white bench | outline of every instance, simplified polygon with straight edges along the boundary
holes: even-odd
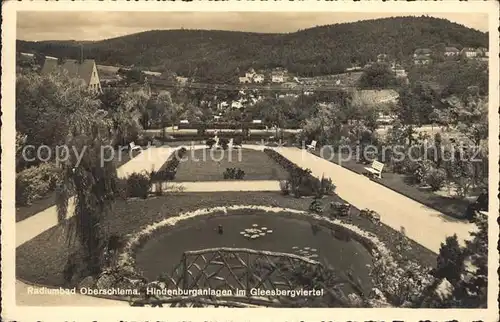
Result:
[[[308,150],[315,150],[316,148],[317,142],[318,141],[314,140],[310,143],[312,144],[307,145],[306,148]]]
[[[141,150],[141,147],[134,144],[136,143],[132,142],[129,144],[130,150],[130,151]]]
[[[372,174],[373,175],[377,175],[379,179],[380,178],[382,177],[382,170],[384,166],[384,164],[376,160],[375,159],[370,167],[367,167],[363,168]]]

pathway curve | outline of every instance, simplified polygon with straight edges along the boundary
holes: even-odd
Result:
[[[476,228],[474,224],[454,219],[428,207],[370,180],[366,176],[358,174],[303,150],[296,148],[283,147],[274,149],[284,156],[301,167],[311,169],[313,175],[319,177],[324,176],[331,178],[336,187],[336,193],[342,198],[360,209],[368,208],[379,213],[383,223],[397,230],[404,229],[408,237],[434,252],[438,253],[442,242],[449,236],[456,234],[461,242],[470,238],[470,231]]]

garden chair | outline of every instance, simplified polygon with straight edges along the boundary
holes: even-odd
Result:
[[[376,160],[375,159],[370,167],[365,167],[364,169],[368,171],[371,174],[377,176],[380,180],[382,177],[382,172],[384,165],[384,164]]]
[[[134,151],[139,150],[140,152],[141,148],[141,147],[136,145],[135,142],[131,142],[129,145],[129,147],[130,151]]]
[[[315,140],[314,140],[310,143],[312,144],[307,145],[306,148],[308,151],[312,151],[316,150],[317,141]]]

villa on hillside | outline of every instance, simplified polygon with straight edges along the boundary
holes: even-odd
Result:
[[[467,58],[473,58],[478,56],[478,53],[474,48],[470,47],[464,47],[460,53],[463,56]]]
[[[430,57],[432,53],[432,51],[430,49],[426,48],[418,48],[420,49],[416,49],[413,55],[414,58],[425,57]]]
[[[424,55],[420,55],[415,57],[414,58],[414,64],[417,65],[429,65],[432,61],[432,59],[428,56]]]
[[[444,56],[449,57],[458,56],[460,53],[460,51],[455,47],[445,47]]]
[[[69,76],[75,78],[83,80],[85,84],[91,92],[97,94],[102,92],[100,81],[96,65],[94,59],[87,59],[82,62],[75,60],[67,60],[62,63],[64,64],[58,64],[58,60],[51,57],[46,57],[44,64],[41,71],[41,75],[46,75],[54,72],[59,69],[67,72]]]
[[[387,54],[381,54],[377,55],[377,63],[383,63],[388,62],[388,58],[389,59]]]
[[[287,72],[287,70],[279,68],[277,68],[271,72],[271,82],[276,83],[281,83],[285,82],[285,76]]]

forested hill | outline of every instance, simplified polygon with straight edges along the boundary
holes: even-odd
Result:
[[[283,67],[302,76],[314,76],[339,72],[354,62],[362,64],[375,59],[377,54],[384,53],[399,59],[408,59],[416,48],[430,48],[441,45],[461,47],[488,47],[488,34],[442,19],[427,17],[397,17],[323,26],[285,34],[269,34],[225,31],[199,30],[154,30],[96,42],[83,42],[85,57],[96,59],[99,64],[120,65],[133,65],[155,70],[171,70],[182,75],[217,80],[235,76],[236,69],[243,71],[250,67],[259,68]],[[35,52],[57,57],[76,58],[80,57],[80,42],[70,41],[56,41],[32,42],[17,40],[18,51]]]

